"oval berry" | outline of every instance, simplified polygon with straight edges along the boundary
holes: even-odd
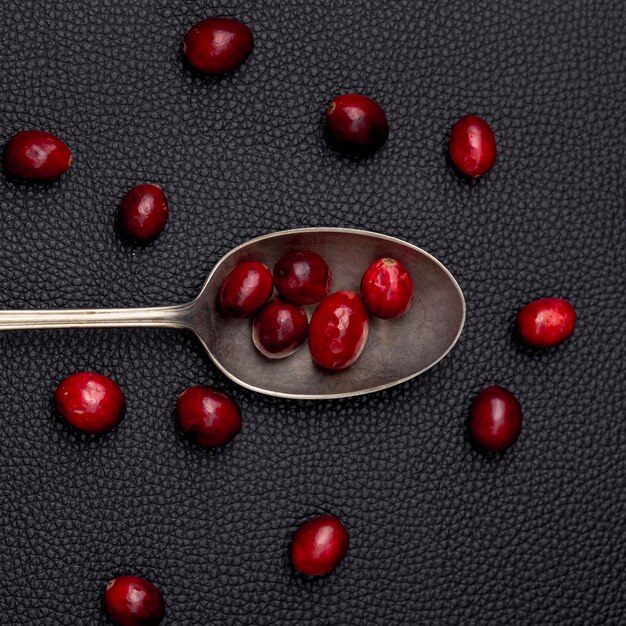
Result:
[[[318,365],[330,369],[344,369],[353,364],[361,354],[367,341],[369,326],[367,313],[359,296],[350,291],[340,291],[329,295],[321,301],[312,315],[309,327],[309,347],[312,358]]]
[[[326,123],[327,135],[338,149],[372,152],[377,150],[383,146],[389,136],[389,126],[384,110],[374,100],[359,94],[347,94],[336,97],[329,105],[326,112]]]
[[[318,302],[330,292],[332,273],[327,263],[320,255],[310,251],[296,251],[284,254],[275,265],[273,273],[274,285],[283,298],[296,304],[305,305]]]
[[[522,426],[522,414],[520,405],[516,397],[509,391],[497,385],[493,385],[481,390],[473,402],[470,410],[469,427],[470,435],[475,443],[486,452],[503,452],[516,442],[520,434]]]
[[[135,576],[119,576],[108,582],[104,594],[104,604],[107,615],[117,626],[156,626],[161,622],[165,614],[165,604],[161,593],[155,585],[146,579]]]
[[[255,347],[265,356],[272,359],[283,358],[292,354],[299,348],[307,337],[308,327],[308,319],[306,313],[300,306],[279,300],[272,300],[257,314],[254,319],[252,330],[252,337]]]
[[[365,272],[362,277],[360,287],[360,294],[367,311],[381,319],[393,319],[403,315],[410,309],[413,293],[413,282],[407,269],[401,262],[390,258],[381,258],[374,262]]]
[[[496,159],[497,154],[495,137],[492,129],[484,119],[474,115],[466,115],[458,120],[452,129],[449,142],[449,153],[452,161],[459,171],[467,176],[475,178],[483,175],[490,170]]]
[[[259,262],[243,262],[236,266],[224,280],[220,288],[218,299],[219,306],[224,313],[230,317],[241,318],[249,316],[261,308],[270,299],[273,289],[273,283],[272,276],[267,267]]]
[[[55,135],[42,131],[33,130],[20,132],[12,137],[5,148],[4,157],[4,168],[8,174],[17,178],[34,181],[49,182],[57,179],[61,176],[70,168],[72,161],[72,155],[67,145]]]
[[[252,51],[254,43],[251,29],[241,22],[230,18],[218,18],[205,19],[193,25],[184,37],[183,46],[183,52],[190,65],[201,72],[209,74],[221,74],[234,71],[245,61]]]
[[[542,298],[534,301],[526,305],[519,311],[516,321],[518,333],[525,343],[536,348],[547,348],[557,345],[565,340],[573,333],[576,320],[576,312],[571,303],[561,298]]]
[[[140,242],[148,242],[153,240],[163,232],[167,222],[169,211],[167,198],[159,186],[152,184],[141,184],[130,190],[124,197],[121,202],[118,215],[120,227],[125,235]]]
[[[67,377],[60,382],[54,393],[54,401],[61,416],[70,424],[76,428],[89,433],[103,433],[111,430],[119,424],[122,418],[125,405],[125,397],[119,386],[109,378],[96,372],[78,372]]]
[[[308,576],[318,576],[326,574],[335,569],[347,554],[349,543],[349,534],[339,519],[331,515],[325,515],[311,519],[300,527],[296,532],[291,543],[290,554],[292,564],[297,571]]]
[[[191,440],[200,445],[207,447],[221,447],[230,441],[241,431],[242,423],[241,415],[238,405],[227,395],[212,388],[201,386],[193,386],[186,389],[179,397],[177,403],[178,422],[181,429]]]

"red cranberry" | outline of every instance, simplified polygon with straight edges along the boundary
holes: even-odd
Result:
[[[261,308],[270,299],[273,289],[273,282],[271,273],[266,266],[259,262],[243,262],[236,266],[224,280],[220,289],[218,298],[220,307],[225,314],[231,317],[240,318],[247,317]]]
[[[279,300],[272,300],[254,318],[252,333],[253,344],[266,357],[274,359],[283,358],[290,355],[298,349],[306,338],[308,329],[308,319],[306,313],[300,306]]]
[[[125,405],[125,397],[119,386],[109,378],[96,372],[78,372],[63,379],[57,387],[54,394],[55,403],[60,414],[67,422],[76,428],[89,433],[103,433],[111,430],[118,425],[122,418]]]
[[[7,173],[14,177],[27,180],[47,182],[52,181],[60,177],[68,170],[72,162],[72,156],[68,147],[61,139],[47,132],[34,130],[19,132],[11,138],[6,147],[4,155],[4,166]]]
[[[291,546],[291,561],[295,569],[303,574],[311,576],[318,576],[329,573],[336,568],[346,555],[349,545],[349,534],[339,519],[330,515],[324,515],[310,520],[301,526],[295,533]]]
[[[493,131],[487,122],[478,116],[466,115],[458,120],[452,129],[449,142],[449,151],[451,160],[460,171],[467,176],[475,178],[481,176],[490,170],[496,159],[496,143]]]
[[[108,582],[104,594],[104,602],[107,615],[117,626],[155,626],[161,622],[165,614],[165,604],[161,593],[155,585],[148,580],[135,576],[119,576]]]
[[[239,21],[228,18],[210,18],[197,22],[185,35],[183,43],[183,51],[187,60],[195,69],[208,74],[221,74],[231,72],[238,68],[252,52],[253,46],[253,35],[249,27]]]
[[[486,452],[501,452],[507,449],[516,442],[520,434],[522,426],[522,414],[520,404],[513,394],[500,386],[494,385],[482,390],[477,396],[472,404],[470,411],[469,430],[472,438],[476,444]]]
[[[129,237],[142,242],[148,242],[159,236],[163,231],[167,222],[169,210],[167,198],[158,185],[148,184],[141,184],[130,190],[122,199],[119,209],[119,220],[122,231]]]
[[[332,272],[324,259],[319,255],[310,251],[288,252],[281,257],[274,267],[273,275],[275,287],[283,297],[293,303],[303,305],[317,303],[329,293],[331,284]]]
[[[534,301],[526,305],[519,311],[516,322],[519,335],[527,344],[536,348],[546,348],[554,346],[564,341],[573,333],[576,320],[576,313],[574,307],[566,300],[558,298],[542,298]]]
[[[371,314],[383,319],[393,319],[401,316],[407,312],[411,305],[413,290],[413,283],[409,272],[401,262],[391,258],[381,258],[374,262],[364,273],[361,282],[360,289],[361,297],[366,308]]]
[[[364,349],[367,340],[369,326],[367,313],[359,296],[350,291],[340,291],[329,295],[321,301],[312,315],[309,327],[309,347],[312,358],[318,365],[331,369],[343,369],[348,367],[356,361]]]
[[[389,126],[384,110],[373,100],[365,96],[357,94],[347,94],[336,97],[329,106],[326,112],[326,126],[329,137],[338,148],[350,150],[375,151],[382,147],[388,138]]]
[[[200,386],[193,386],[187,388],[178,398],[177,406],[178,420],[181,430],[197,444],[207,447],[221,447],[230,441],[240,432],[242,425],[241,413],[237,404],[227,395],[212,388]]]

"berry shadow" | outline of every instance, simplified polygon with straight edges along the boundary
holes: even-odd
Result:
[[[191,65],[185,56],[181,47],[177,54],[177,59],[183,70],[184,76],[192,79],[193,83],[203,83],[209,85],[218,85],[225,82],[228,82],[239,74],[238,69],[234,71],[221,74],[210,74],[199,71]]]
[[[320,129],[326,145],[336,157],[338,161],[345,161],[357,163],[362,163],[373,158],[375,154],[384,151],[384,145],[379,148],[358,147],[348,143],[338,141],[332,137],[326,128],[325,124],[321,122],[322,129]]]

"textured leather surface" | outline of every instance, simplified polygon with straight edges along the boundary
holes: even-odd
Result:
[[[626,453],[624,343],[626,67],[624,1],[436,2],[206,2],[159,0],[5,0],[0,11],[0,140],[29,127],[58,133],[72,148],[76,162],[67,177],[52,186],[23,186],[0,178],[0,307],[13,308],[156,305],[191,300],[215,261],[234,245],[271,230],[308,225],[356,226],[406,238],[439,257],[458,278],[469,304],[466,330],[454,352],[427,375],[375,396],[315,404],[271,399],[237,388],[218,373],[192,337],[173,331],[91,331],[0,334],[0,539],[0,623],[10,625],[88,625],[104,623],[100,594],[107,579],[122,572],[148,576],[164,591],[170,625],[333,626],[447,624],[626,624]],[[63,375],[90,368],[112,376],[127,393],[128,413],[119,429],[97,440],[64,427],[53,414],[52,392]],[[251,24],[256,48],[239,73],[222,79],[201,78],[183,66],[178,47],[189,24],[211,14],[233,15]],[[366,161],[342,158],[327,148],[322,132],[323,110],[333,95],[355,90],[377,98],[388,114],[392,133],[384,150]],[[218,453],[198,449],[177,434],[174,421],[175,398],[188,384],[211,384],[230,391],[243,407],[244,432]],[[469,445],[464,427],[468,404],[478,389],[497,382],[518,394],[526,420],[517,446],[500,459],[487,459]],[[324,579],[309,582],[292,574],[287,557],[288,540],[299,523],[320,511],[339,514],[352,534],[351,552],[339,570]],[[534,354],[511,339],[512,319],[523,302],[548,294],[571,298],[580,315],[575,335],[558,349]],[[138,182],[159,182],[170,199],[170,223],[160,240],[145,248],[128,247],[115,232],[115,208],[127,189]],[[480,182],[466,183],[446,163],[446,136],[454,120],[468,111],[485,116],[495,128],[500,154],[494,170]]]

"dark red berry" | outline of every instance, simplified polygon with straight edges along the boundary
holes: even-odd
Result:
[[[163,231],[167,222],[169,210],[167,198],[159,186],[151,184],[141,184],[130,190],[122,199],[119,209],[119,219],[120,227],[126,236],[141,242],[148,242],[159,236]]]
[[[372,152],[382,147],[388,138],[389,132],[389,126],[384,110],[373,100],[365,96],[357,94],[347,94],[336,97],[330,104],[326,112],[326,126],[329,137],[336,146],[341,149]]]
[[[310,251],[297,251],[287,253],[281,257],[274,267],[273,276],[276,289],[285,299],[296,304],[305,305],[318,302],[330,292],[332,273],[327,263],[320,255]]]
[[[161,593],[154,584],[147,580],[136,576],[119,576],[108,582],[104,594],[104,604],[107,615],[117,626],[156,626],[161,622],[165,614],[165,604]]]
[[[310,520],[301,526],[294,535],[291,546],[291,561],[295,569],[304,575],[317,576],[327,574],[336,568],[346,555],[349,547],[349,534],[339,519],[330,515],[324,515]]]
[[[218,299],[221,310],[230,317],[241,318],[249,316],[261,308],[270,299],[273,289],[273,283],[272,276],[268,268],[260,262],[243,262],[236,266],[224,280],[220,288]]]
[[[500,386],[494,385],[481,390],[472,404],[470,411],[469,428],[470,434],[474,442],[486,452],[501,452],[507,449],[516,442],[520,434],[522,426],[522,414],[520,404],[513,394]]]
[[[409,272],[401,262],[390,258],[381,258],[374,262],[363,274],[360,287],[360,295],[368,312],[382,319],[393,319],[401,316],[407,312],[411,305],[413,290],[413,283]]]
[[[484,119],[474,115],[466,115],[458,120],[452,129],[449,142],[449,152],[451,160],[460,172],[470,177],[479,177],[489,171],[495,162],[497,153],[495,137],[492,129]]]
[[[574,307],[566,300],[559,298],[542,298],[534,301],[526,305],[519,311],[516,322],[519,335],[528,345],[537,348],[546,348],[554,346],[564,341],[573,333],[576,320],[576,313]]]
[[[207,447],[221,447],[230,441],[241,431],[242,423],[241,415],[238,405],[227,395],[212,388],[200,386],[188,387],[179,397],[177,404],[178,422],[181,429],[191,440],[200,445]]]
[[[103,433],[109,431],[118,425],[122,418],[125,405],[125,397],[119,386],[109,378],[96,372],[78,372],[63,379],[57,387],[54,394],[55,404],[62,417],[70,424],[76,428],[89,433]]]
[[[255,347],[264,355],[269,358],[276,359],[283,358],[290,355],[298,349],[306,338],[308,329],[308,319],[306,313],[300,306],[277,299],[271,301],[257,313],[254,319],[252,331],[252,337]]]
[[[208,74],[221,74],[231,72],[238,68],[252,52],[254,42],[252,33],[249,27],[239,21],[228,18],[210,18],[197,22],[185,35],[183,43],[183,52],[187,60],[195,69]]]
[[[59,138],[49,133],[42,131],[33,130],[20,132],[12,137],[5,148],[4,159],[4,165],[6,172],[10,175],[20,179],[45,182],[53,181],[61,176],[70,168],[72,161],[72,155],[67,145]]]
[[[343,369],[348,367],[356,361],[364,349],[367,340],[369,326],[367,313],[359,296],[350,291],[339,291],[325,297],[316,308],[311,318],[309,329],[309,347],[312,358],[318,365],[331,369]]]

